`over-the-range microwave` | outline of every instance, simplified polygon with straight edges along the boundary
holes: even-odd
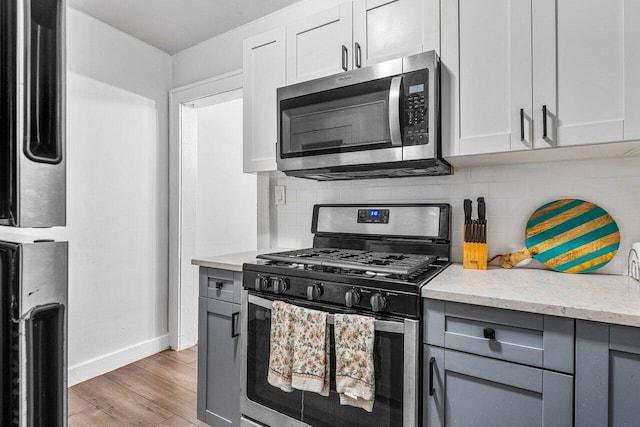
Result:
[[[277,166],[286,175],[321,180],[330,180],[451,174],[452,168],[441,156],[439,82],[439,59],[436,53],[431,51],[378,64],[368,67],[284,87],[277,89],[278,116]]]

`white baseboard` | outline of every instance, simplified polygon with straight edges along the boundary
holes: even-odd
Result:
[[[69,387],[101,375],[162,351],[169,348],[169,335],[166,334],[116,351],[69,367],[68,372],[68,385]]]

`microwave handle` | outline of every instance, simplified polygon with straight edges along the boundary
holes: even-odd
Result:
[[[405,328],[403,322],[380,320],[376,319],[374,324],[374,328],[376,331],[387,332],[392,333],[405,334]],[[266,299],[253,295],[248,295],[248,303],[256,305],[266,309],[270,310],[272,309],[273,301]],[[334,316],[331,314],[327,314],[327,324],[334,324]]]
[[[389,97],[389,122],[391,142],[391,146],[402,146],[402,136],[400,118],[400,98],[401,92],[402,76],[395,76],[391,81]]]

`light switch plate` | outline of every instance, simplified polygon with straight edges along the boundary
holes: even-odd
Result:
[[[275,186],[274,192],[275,194],[275,205],[285,205],[286,203],[286,187],[282,185],[278,186]]]

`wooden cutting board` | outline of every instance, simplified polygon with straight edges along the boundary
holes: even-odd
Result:
[[[588,273],[606,265],[615,255],[620,245],[620,231],[614,219],[602,208],[590,202],[576,199],[561,199],[546,204],[538,208],[530,217],[527,223],[525,234],[526,240],[526,248],[518,252],[501,256],[500,263],[505,268],[510,268],[531,257],[557,271],[569,273]]]

